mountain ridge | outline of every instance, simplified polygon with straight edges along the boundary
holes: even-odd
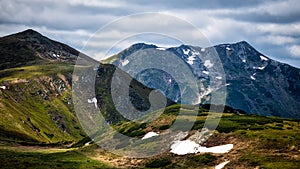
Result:
[[[207,64],[197,57],[195,53],[199,53],[204,55],[208,55],[210,50],[215,50],[218,54],[223,64],[226,76],[227,98],[226,103],[233,108],[242,110],[250,113],[270,116],[271,115],[285,117],[300,118],[298,110],[300,109],[299,104],[300,87],[299,82],[299,69],[290,65],[276,61],[264,55],[253,47],[246,41],[242,41],[232,44],[226,43],[205,48],[183,44],[177,47],[163,48],[152,44],[138,43],[131,46],[117,54],[103,61],[105,63],[112,63],[119,67],[125,57],[138,50],[143,49],[147,49],[164,50],[172,52],[184,61],[191,69],[196,77],[207,82],[207,87],[210,80],[215,81],[210,77],[221,78],[212,75],[214,72],[208,72]],[[31,29],[21,32],[6,36],[0,38],[0,53],[3,61],[0,66],[1,69],[50,63],[57,63],[61,62],[74,64],[79,54],[77,50],[59,42],[50,39]],[[143,83],[143,79],[148,79],[146,74],[140,74],[140,77],[133,77],[148,87],[156,89],[161,89],[155,82],[148,81],[147,83]],[[204,104],[209,103],[209,92],[208,88],[204,88]],[[174,101],[179,100],[180,94],[175,91],[169,98]],[[170,94],[176,85],[172,84]],[[168,82],[163,82],[169,86]]]
[[[170,142],[187,142],[198,143],[202,137],[210,136],[208,130],[214,130],[213,135],[201,145],[209,149],[213,147],[232,143],[233,147],[229,152],[224,154],[206,153],[202,152],[195,154],[177,155],[170,152],[171,147],[166,147],[166,152],[149,158],[136,158],[116,155],[100,146],[96,139],[92,140],[95,135],[87,136],[77,118],[73,107],[72,84],[77,83],[79,78],[72,76],[74,65],[73,60],[57,60],[49,59],[47,51],[43,60],[15,65],[11,64],[9,68],[0,70],[0,154],[3,168],[55,168],[200,168],[214,168],[225,162],[229,162],[225,167],[234,168],[297,168],[300,162],[299,155],[300,127],[299,120],[246,114],[242,111],[225,106],[224,113],[212,112],[207,111],[214,105],[205,104],[199,108],[192,105],[173,104],[157,111],[162,115],[152,121],[146,122],[129,121],[121,117],[116,111],[111,99],[111,81],[114,71],[119,68],[110,64],[100,64],[98,69],[85,63],[78,67],[87,68],[87,72],[96,70],[96,94],[97,106],[94,98],[80,96],[83,100],[91,108],[99,107],[107,122],[117,133],[104,133],[104,139],[111,137],[108,144],[120,152],[127,151],[126,147],[130,147],[131,141],[142,139],[151,132],[157,134],[156,138],[168,134],[170,130],[178,131],[178,135],[170,138]],[[122,105],[133,104],[137,110],[146,110],[149,106],[148,98],[152,90],[133,78],[130,84],[130,101]],[[141,150],[153,149],[155,137],[142,140]],[[222,116],[217,128],[208,124],[210,116]],[[121,82],[132,76],[120,69],[122,75],[118,80]],[[79,54],[80,59],[87,59],[87,63],[99,63],[83,54]],[[248,74],[244,74],[243,79],[252,84],[254,80],[250,78]],[[192,109],[198,111],[196,119],[190,118]],[[190,131],[186,131],[187,122],[194,124]],[[119,133],[128,136],[130,140],[119,138]],[[87,76],[82,76],[82,82],[91,81]],[[83,87],[80,91],[84,93],[87,89]],[[191,147],[186,145],[183,149],[188,149]],[[253,71],[253,67],[249,67],[249,71]],[[187,55],[181,59],[191,57]],[[236,62],[242,59],[237,57]],[[285,70],[278,65],[280,70]],[[189,62],[195,64],[201,62]],[[32,50],[30,47],[25,50]],[[23,55],[30,58],[30,55]],[[226,46],[224,48],[226,54]]]
[[[133,45],[105,60],[102,62],[110,63],[115,65],[121,67],[126,57],[133,53],[143,49],[149,49],[167,51],[171,52],[183,60],[191,69],[195,76],[207,82],[216,80],[210,77],[221,78],[211,74],[215,72],[209,72],[207,66],[213,65],[208,58],[211,51],[216,51],[222,63],[226,78],[227,96],[226,104],[237,109],[243,110],[252,114],[258,114],[262,115],[300,118],[298,110],[300,110],[300,99],[299,95],[300,87],[300,69],[287,64],[276,61],[258,51],[246,41],[242,41],[232,44],[222,44],[204,48],[188,45],[182,45],[175,47],[163,48],[152,44],[138,43]],[[153,88],[160,89],[165,92],[165,95],[173,101],[180,100],[178,89],[174,88],[171,84],[166,81],[163,82],[173,89],[164,91],[164,88],[155,82],[148,80],[154,72],[148,72],[133,78],[135,78],[147,86]],[[160,75],[168,79],[169,75]],[[199,59],[205,56],[206,60]],[[168,96],[168,93],[173,93],[172,95]],[[206,91],[210,89],[206,88]],[[204,100],[208,98],[207,96]]]
[[[37,64],[41,62],[69,62],[74,64],[80,52],[74,49],[69,46],[59,42],[50,39],[42,35],[36,31],[31,29],[27,29],[27,30],[17,33],[1,37],[0,40],[0,54],[2,61],[0,65],[0,69],[4,69],[9,68],[28,65]]]
[[[1,60],[0,73],[0,112],[1,116],[0,125],[0,140],[11,142],[28,142],[33,144],[42,143],[66,144],[69,143],[73,144],[82,139],[88,140],[85,132],[81,126],[78,119],[73,105],[72,84],[79,81],[74,78],[73,73],[77,57],[83,60],[79,66],[81,69],[85,68],[89,71],[97,71],[96,80],[97,102],[107,122],[114,123],[125,120],[115,109],[110,92],[110,83],[114,72],[117,68],[113,65],[106,65],[102,64],[66,45],[52,40],[33,30],[27,30],[16,34],[5,36],[0,39],[0,49],[9,55],[0,55]],[[153,90],[146,87],[137,81],[133,79],[131,83],[130,93],[130,100],[136,108],[140,110],[147,109],[150,104],[148,100],[149,93]],[[121,71],[121,78],[131,78],[127,73]],[[48,53],[54,51],[62,57],[53,57]],[[16,57],[8,64],[4,65],[9,57]],[[90,80],[87,75],[80,77],[85,80]],[[94,69],[96,64],[99,65],[97,70]],[[9,54],[12,49],[15,53]],[[85,102],[89,103],[88,98]],[[85,92],[86,88],[81,90]],[[18,57],[19,53],[22,57]],[[34,53],[36,50],[38,54]]]

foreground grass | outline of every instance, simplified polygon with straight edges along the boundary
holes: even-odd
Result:
[[[41,65],[25,66],[21,67],[13,68],[2,70],[0,70],[0,82],[16,80],[21,79],[29,79],[33,77],[49,75],[52,75],[58,73],[64,74],[73,72],[74,66],[70,64],[64,63],[49,63]]]
[[[76,168],[83,169],[109,168],[111,168],[109,165],[99,161],[94,160],[88,157],[82,153],[76,150],[54,150],[50,149],[41,151],[32,149],[28,150],[6,149],[8,148],[0,148],[1,168],[6,169],[51,169],[61,168],[66,169],[72,169]]]
[[[298,169],[300,164],[300,160],[297,160],[293,159],[286,155],[275,155],[270,154],[266,155],[258,154],[247,154],[249,155],[244,155],[238,160],[241,162],[246,162],[248,163],[250,167],[260,166],[261,168],[268,169],[279,169],[283,168],[292,169]]]
[[[213,136],[205,143],[207,147],[231,143],[234,144],[234,149],[227,154],[223,154],[216,157],[204,155],[189,155],[181,157],[171,154],[161,157],[154,158],[148,161],[144,166],[151,168],[192,168],[211,167],[226,160],[232,161],[226,166],[230,168],[254,168],[258,167],[263,168],[299,168],[300,164],[300,121],[298,120],[275,117],[268,117],[256,115],[227,113],[223,113],[218,126],[215,131]],[[173,105],[165,109],[160,117],[149,123],[128,122],[116,125],[115,127],[119,132],[132,137],[141,137],[146,133],[150,131],[156,131],[162,133],[166,130],[171,127],[175,119],[179,117],[178,112],[180,105]],[[207,112],[203,111],[199,111],[191,133],[202,129],[205,123],[207,116]],[[189,107],[182,107],[185,113],[182,117],[185,119],[189,119]],[[184,128],[185,122],[178,128]],[[206,127],[211,128],[209,122]],[[212,113],[212,115],[216,114],[216,117],[218,113]]]
[[[131,167],[140,168],[212,168],[223,161],[231,160],[225,167],[234,168],[286,168],[288,169],[299,168],[300,164],[300,147],[300,127],[299,120],[295,120],[275,117],[266,117],[255,115],[224,113],[219,124],[213,136],[205,143],[207,147],[225,144],[234,144],[234,148],[229,153],[223,154],[192,154],[180,156],[167,152],[158,156],[139,160],[123,157],[119,157],[103,150],[99,151],[99,147],[95,145],[89,146],[82,146],[91,140],[86,138],[78,142],[79,148],[73,149],[57,149],[41,147],[36,149],[30,147],[26,149],[14,148],[8,145],[0,147],[1,168],[47,168],[110,168],[114,167],[117,168],[121,167],[126,168]],[[189,119],[191,107],[185,106],[183,109],[184,115],[178,116],[178,111],[181,105],[172,105],[162,112],[161,116],[155,120],[148,123],[130,122],[125,122],[113,125],[113,127],[120,132],[131,137],[137,137],[141,138],[146,133],[150,131],[154,131],[162,133],[169,128],[177,117],[184,117],[184,119]],[[203,111],[199,111],[191,133],[201,130],[207,117],[207,112]],[[218,113],[211,114],[217,116]],[[209,123],[206,127],[210,127]]]

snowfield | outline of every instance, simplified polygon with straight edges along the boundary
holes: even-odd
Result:
[[[266,60],[270,60],[269,59],[261,55],[260,56],[261,60],[268,61]]]
[[[213,66],[213,65],[210,60],[205,60],[204,65],[205,67],[209,68]]]
[[[156,136],[160,135],[159,134],[154,132],[148,132],[142,139],[142,140],[150,138]]]
[[[121,64],[123,65],[121,66],[126,66],[129,62],[129,60],[124,60]]]
[[[97,99],[95,98],[90,99],[86,100],[89,102],[87,103],[94,103],[96,109],[97,107]]]
[[[182,155],[196,153],[213,153],[220,154],[227,153],[233,148],[233,144],[229,144],[217,146],[211,147],[208,148],[200,145],[195,142],[188,139],[187,140],[179,141],[175,141],[174,144],[171,145],[171,150],[170,152],[178,155]]]
[[[227,161],[223,162],[219,164],[216,166],[215,165],[215,169],[222,169],[225,165],[229,163],[231,161]]]

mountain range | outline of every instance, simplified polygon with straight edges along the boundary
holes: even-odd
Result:
[[[108,59],[98,62],[67,45],[50,39],[31,29],[22,32],[0,38],[0,55],[1,59],[0,68],[0,146],[1,168],[143,168],[214,168],[222,164],[230,168],[297,168],[300,162],[299,155],[299,120],[275,117],[276,116],[299,118],[299,69],[273,60],[257,51],[246,42],[239,42],[235,44],[224,44],[205,48],[187,45],[167,48],[141,43],[135,44]],[[184,102],[182,95],[179,81],[170,74],[156,69],[151,69],[135,74],[122,68],[132,65],[131,55],[143,50],[147,49],[164,56],[172,54],[191,70],[201,88],[199,88],[200,93],[182,92],[188,95],[201,96],[200,109],[195,105],[179,104]],[[138,149],[144,151],[148,150],[153,151],[154,142],[155,138],[167,136],[170,131],[175,132],[176,136],[168,137],[168,142],[172,146],[160,145],[166,152],[149,158],[133,158],[129,151],[130,157],[117,156],[104,148],[103,144],[97,144],[97,133],[90,133],[84,127],[75,111],[75,103],[78,96],[87,106],[84,111],[85,118],[95,119],[91,110],[100,109],[108,126],[115,130],[111,133],[102,133],[108,145],[118,152],[128,152],[132,142],[139,141]],[[161,115],[155,119],[149,122],[130,120],[130,116],[122,114],[117,110],[112,97],[112,91],[118,94],[119,89],[112,90],[111,84],[113,80],[115,72],[120,72],[116,82],[121,85],[131,79],[128,90],[129,98],[119,106],[125,106],[132,104],[139,112],[147,112],[152,105],[151,96],[154,90],[162,99],[166,99],[166,108],[150,110]],[[229,152],[222,154],[202,152],[193,154],[179,155],[172,153],[173,143],[193,143],[202,147],[219,147],[224,144],[233,146]],[[227,98],[224,113],[218,112],[208,112],[210,107],[219,107],[211,104],[211,95],[225,90],[221,89],[226,89]],[[72,95],[77,83],[92,81],[93,77],[95,81],[95,97],[90,97],[85,95],[87,88],[79,88],[83,95]],[[215,62],[211,57],[212,52],[216,52],[223,66],[224,74],[213,72]],[[77,66],[82,70],[94,72],[96,77],[84,76],[76,76],[73,69]],[[216,129],[212,123],[218,116],[222,117]],[[181,73],[182,67],[176,64],[173,71]],[[191,119],[193,110],[198,110],[197,118]],[[91,122],[91,127],[96,128],[101,125]],[[78,64],[77,59],[88,60]],[[191,129],[186,129],[187,123],[192,125]],[[160,61],[173,62],[165,58]],[[203,137],[207,137],[208,141],[201,141]],[[154,138],[147,138],[151,133]],[[119,100],[125,100],[120,95]],[[163,101],[157,98],[156,102]],[[188,149],[185,144],[183,149]],[[213,131],[212,135],[207,133]],[[196,99],[193,103],[200,100]]]
[[[178,47],[163,48],[155,45],[142,43],[135,44],[115,55],[103,61],[105,63],[110,63],[120,67],[124,66],[124,62],[129,63],[128,58],[135,53],[147,49],[158,50],[161,54],[170,52],[175,55],[188,65],[200,84],[207,84],[205,85],[200,85],[199,90],[202,96],[202,103],[206,103],[208,97],[222,87],[226,87],[227,91],[226,100],[226,105],[233,107],[233,108],[243,110],[251,114],[255,114],[267,116],[275,116],[295,118],[300,118],[300,69],[277,61],[270,58],[259,52],[247,42],[243,41],[233,44],[223,44],[205,48],[187,45],[182,45]],[[131,74],[136,79],[148,87],[158,89],[164,93],[167,97],[176,102],[180,102],[180,98],[181,94],[178,86],[175,80],[166,73],[153,70],[148,70],[136,75]],[[225,73],[224,77],[214,74],[214,72],[209,70],[213,65],[213,58],[210,56],[215,50],[222,64]],[[222,78],[227,78],[224,84],[211,89],[209,84],[217,80],[221,80]],[[153,80],[153,77],[162,77],[158,80]]]
[[[135,44],[115,55],[99,63],[96,80],[97,102],[108,123],[115,123],[121,120],[128,120],[118,113],[113,104],[110,85],[113,74],[118,68],[122,73],[122,79],[130,78],[130,72],[123,71],[119,68],[131,54],[144,49],[149,49],[162,52],[170,52],[183,61],[191,70],[201,85],[202,104],[210,103],[209,96],[220,89],[226,87],[227,91],[226,105],[241,112],[260,115],[299,118],[300,102],[300,70],[289,65],[273,60],[259,52],[246,42],[242,41],[235,44],[224,44],[206,48],[187,45],[182,45],[178,47],[163,48],[152,45],[141,43]],[[30,29],[19,33],[0,38],[1,69],[0,73],[1,97],[1,107],[2,117],[8,125],[1,125],[2,135],[9,137],[13,131],[31,140],[51,141],[56,139],[61,141],[66,139],[65,133],[70,136],[70,140],[78,139],[84,137],[85,133],[80,129],[78,120],[74,112],[71,94],[72,75],[75,62],[80,52],[66,45],[48,38],[33,30]],[[145,111],[150,108],[149,95],[152,90],[158,89],[169,99],[167,105],[181,102],[181,95],[178,84],[174,78],[168,74],[155,70],[147,70],[136,75],[132,81],[129,89],[130,101],[139,111]],[[220,79],[217,75],[210,76],[209,68],[214,62],[209,60],[209,54],[213,49],[217,52],[224,68],[226,83],[211,89],[209,84]],[[200,55],[206,55],[207,60],[201,60]],[[49,128],[55,129],[50,135]],[[21,126],[16,130],[15,125]]]
[[[12,139],[18,141],[56,143],[73,143],[88,136],[83,130],[77,117],[74,110],[72,94],[72,83],[77,81],[72,78],[75,63],[79,55],[79,51],[59,42],[50,39],[33,30],[30,29],[22,32],[0,38],[1,59],[0,82],[1,89],[0,90],[0,110],[1,114],[0,135],[1,139],[8,140]],[[81,54],[80,57],[99,64],[96,80],[97,103],[106,119],[107,123],[115,123],[120,121],[127,120],[119,114],[113,105],[113,101],[111,96],[110,85],[113,73],[118,69],[113,65],[106,65],[92,59]],[[131,83],[131,87],[129,92],[130,100],[137,109],[142,111],[147,109],[151,106],[148,99],[150,93],[153,89],[148,88],[137,81],[133,79]],[[123,80],[130,77],[127,73],[120,70]],[[169,100],[167,106],[174,103]],[[88,67],[88,65],[80,65],[83,67]],[[90,102],[87,98],[86,103]],[[86,79],[87,77],[81,77]]]

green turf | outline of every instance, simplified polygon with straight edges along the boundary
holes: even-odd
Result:
[[[72,169],[76,168],[81,169],[90,169],[111,168],[109,165],[99,161],[94,160],[75,150],[69,150],[61,152],[53,152],[45,151],[41,152],[31,151],[21,151],[5,149],[0,149],[1,167],[3,169],[16,169],[14,168],[23,169]]]

